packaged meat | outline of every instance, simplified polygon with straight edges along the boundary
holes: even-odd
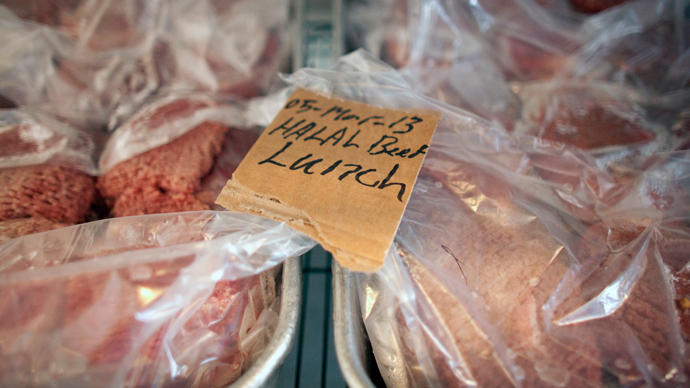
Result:
[[[59,222],[74,224],[83,222],[90,209],[90,205],[94,202],[96,193],[93,179],[84,173],[60,166],[40,165],[0,170],[0,220],[39,216]]]
[[[586,19],[581,28],[586,42],[575,56],[574,74],[578,77],[587,78],[602,79],[629,87],[644,95],[662,95],[686,89],[690,86],[690,45],[690,21],[682,15],[687,12],[688,3],[684,1],[631,1]]]
[[[104,220],[22,237],[0,245],[0,340],[3,345],[0,349],[0,384],[4,386],[92,386],[94,382],[111,386],[225,386],[240,377],[271,337],[277,319],[280,295],[279,266],[286,258],[300,255],[315,245],[313,241],[281,224],[251,216],[224,212],[189,212],[176,214],[143,216]]]
[[[101,156],[100,163],[104,175],[98,181],[99,192],[111,203],[111,212],[116,217],[132,215],[209,209],[232,172],[225,172],[247,152],[253,141],[247,142],[253,135],[241,135],[244,117],[242,102],[223,101],[219,98],[204,94],[173,94],[154,98],[114,132]]]
[[[562,144],[543,146],[537,132],[507,132],[503,127],[413,92],[400,73],[360,52],[343,57],[331,71],[300,70],[286,82],[336,96],[399,109],[434,109],[442,115],[396,236],[383,268],[374,274],[357,274],[357,286],[364,323],[382,376],[391,385],[405,376],[405,386],[524,386],[681,386],[687,383],[689,368],[681,319],[686,313],[680,306],[687,257],[676,253],[688,244],[688,152],[661,147],[647,153],[642,162],[622,164],[624,180],[617,177],[610,160],[595,158],[615,149],[633,148],[631,144],[617,146],[608,141],[589,145],[555,139]],[[633,113],[635,105],[599,91],[584,98],[609,110],[610,119],[622,126],[623,139],[633,132],[632,141],[613,141],[648,146],[664,136]],[[581,185],[589,184],[590,195],[578,198],[571,181],[555,179],[543,170],[558,161],[582,167],[569,173]],[[593,130],[588,123],[577,125],[577,106],[570,112],[552,114],[559,120],[566,116],[583,130]],[[592,216],[583,217],[573,211],[577,199]],[[582,90],[556,89],[579,96]],[[554,157],[540,165],[538,155]],[[544,99],[558,104],[556,95]],[[571,193],[576,200],[566,201]]]
[[[0,219],[3,223],[0,234],[4,238],[12,238],[28,233],[53,229],[62,226],[84,222],[91,210],[91,205],[98,199],[93,176],[96,171],[92,158],[95,148],[93,140],[87,135],[46,116],[25,110],[5,110],[0,113],[0,196]]]
[[[114,2],[108,1],[82,0],[73,0],[23,1],[10,0],[3,1],[3,5],[9,9],[21,19],[46,25],[67,36],[76,42],[77,46],[94,51],[102,51],[124,49],[132,47],[152,38],[151,32],[155,31],[154,24],[161,13],[161,5],[159,1],[150,1],[130,0]]]
[[[7,55],[3,56],[0,68],[0,91],[20,105],[31,107],[61,118],[81,127],[97,129],[106,125],[113,110],[129,112],[159,85],[153,62],[152,48],[163,13],[158,2],[123,1],[119,2],[88,1],[42,3],[10,1],[0,7],[0,44]],[[43,21],[42,11],[51,14],[49,25],[44,25],[29,21],[37,18]]]
[[[289,48],[287,32],[289,13],[288,2],[278,0],[196,1],[183,0],[171,3],[168,18],[155,47],[156,64],[163,86],[175,90],[201,90],[235,94],[247,98],[265,93],[276,76],[277,71],[283,67],[289,55]]]

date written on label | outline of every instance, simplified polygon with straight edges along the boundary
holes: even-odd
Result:
[[[293,95],[272,125],[266,129],[265,136],[282,139],[281,149],[258,161],[258,165],[272,165],[309,175],[317,174],[321,176],[334,175],[340,183],[349,178],[361,186],[382,190],[390,188],[390,193],[401,203],[408,190],[408,184],[413,183],[421,161],[417,163],[405,163],[413,159],[423,159],[437,119],[432,117],[431,127],[423,115],[372,107],[367,105],[329,99],[325,101],[314,98],[297,98]],[[401,170],[411,168],[415,171],[411,182],[398,176]]]
[[[291,96],[245,157],[216,201],[227,209],[260,214],[288,224],[293,228],[315,239],[343,265],[351,269],[372,271],[380,267],[394,237],[438,121],[440,113],[431,111],[389,109],[320,95],[304,89],[297,89]]]

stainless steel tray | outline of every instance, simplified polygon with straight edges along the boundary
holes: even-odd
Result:
[[[281,292],[281,308],[278,323],[273,337],[259,359],[235,382],[227,387],[234,388],[244,388],[275,387],[279,376],[281,365],[290,351],[295,341],[299,327],[301,313],[302,285],[301,258],[289,258],[283,265]]]
[[[369,343],[363,323],[361,310],[355,288],[354,277],[349,271],[339,266],[334,260],[332,264],[333,280],[333,303],[334,334],[336,353],[342,373],[347,383],[350,388],[372,388],[383,383],[375,384],[370,376],[377,366],[369,347]]]

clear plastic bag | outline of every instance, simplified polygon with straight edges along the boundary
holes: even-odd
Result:
[[[85,221],[90,216],[91,206],[97,199],[94,176],[97,172],[93,158],[96,146],[91,136],[43,114],[22,109],[0,110],[0,176],[0,242],[31,233],[50,230]]]
[[[15,386],[93,386],[94,382],[107,386],[224,386],[237,379],[270,336],[278,315],[276,299],[279,288],[276,266],[289,257],[300,255],[315,245],[313,241],[281,224],[252,216],[225,212],[189,212],[105,220],[19,238],[0,246],[0,305],[2,346],[0,353],[0,384]]]
[[[43,164],[48,163],[62,165],[93,175],[97,175],[97,169],[94,162],[95,144],[91,136],[44,114],[32,110],[11,109],[0,111],[0,169]]]
[[[408,386],[580,386],[683,385],[689,380],[685,343],[688,337],[681,325],[687,314],[677,303],[688,255],[679,253],[688,245],[688,152],[668,150],[640,156],[640,163],[623,162],[625,179],[616,179],[613,160],[625,160],[627,147],[604,147],[596,152],[574,147],[543,144],[535,133],[513,134],[470,113],[437,102],[413,92],[398,73],[360,52],[341,58],[332,71],[300,70],[286,81],[324,93],[392,108],[436,109],[442,116],[384,268],[375,274],[359,274],[359,292],[364,320],[382,375],[394,382],[406,375]],[[568,179],[557,179],[543,171],[556,161],[579,168],[557,172]],[[538,156],[550,155],[551,162],[540,165]],[[590,192],[578,199],[577,187]],[[579,205],[587,209],[586,215],[575,212]]]
[[[415,11],[415,5],[405,0],[360,0],[358,1],[345,1],[345,7],[346,37],[348,46],[353,49],[362,48],[372,53],[390,65],[396,68],[403,67],[409,59],[411,32],[408,24],[415,19],[408,16],[408,6],[412,6],[410,11]]]
[[[217,208],[214,202],[225,184],[258,137],[258,129],[245,126],[245,101],[224,99],[220,96],[202,93],[180,93],[173,92],[153,97],[136,113],[115,130],[101,155],[100,164],[103,176],[99,178],[98,189],[105,199],[112,215],[117,217],[135,215],[211,209]]]
[[[205,122],[218,122],[230,126],[243,126],[244,122],[243,103],[239,101],[229,101],[217,95],[206,93],[178,93],[173,92],[156,95],[148,98],[147,102],[134,114],[116,128],[101,155],[99,162],[99,166],[102,172],[106,173],[116,165],[135,156],[170,142]]]
[[[163,13],[159,2],[142,2],[137,0],[100,2],[88,0],[73,3],[53,2],[46,4],[10,2],[0,7],[0,45],[8,55],[3,56],[0,66],[0,91],[18,104],[32,107],[65,119],[81,127],[98,129],[106,125],[113,110],[127,114],[146,96],[158,87],[158,80],[153,61],[153,45]],[[19,19],[13,10],[29,20]],[[39,24],[28,20],[44,21],[49,24]]]
[[[237,94],[246,98],[265,93],[278,70],[285,65],[289,52],[287,31],[289,14],[288,2],[273,0],[252,1],[248,0],[232,1],[183,1],[171,2],[168,20],[155,49],[156,63],[163,85],[171,89],[186,90],[203,90]]]
[[[582,32],[587,43],[577,52],[574,72],[577,77],[603,79],[630,87],[645,95],[666,94],[690,87],[690,25],[687,14],[690,4],[687,0],[666,0],[662,1],[639,1],[629,2],[587,19],[582,26]]]

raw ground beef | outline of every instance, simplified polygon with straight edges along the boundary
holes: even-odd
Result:
[[[31,234],[43,232],[68,226],[68,224],[64,224],[51,221],[41,217],[31,217],[27,218],[15,219],[0,221],[0,244],[4,243],[15,238]]]
[[[4,220],[31,217],[43,217],[49,220],[62,223],[75,224],[83,221],[96,197],[96,192],[93,179],[85,174],[65,167],[50,165],[39,165],[0,170],[0,220]]]
[[[193,194],[166,192],[158,188],[148,186],[146,187],[136,187],[126,190],[117,198],[111,211],[114,217],[121,217],[137,215],[179,212],[183,211],[204,210],[209,210],[209,206],[197,199]]]
[[[105,198],[114,198],[120,196],[128,189],[150,187],[158,188],[170,192],[189,194],[197,192],[200,188],[201,178],[208,173],[213,164],[214,157],[220,152],[227,127],[219,123],[205,122],[169,143],[151,150],[118,164],[99,179],[97,187]]]
[[[218,210],[225,210],[214,202],[236,169],[258,138],[258,134],[254,131],[231,128],[226,134],[224,143],[221,151],[210,173],[201,181],[201,190],[196,196],[200,201],[208,205],[210,208]]]

